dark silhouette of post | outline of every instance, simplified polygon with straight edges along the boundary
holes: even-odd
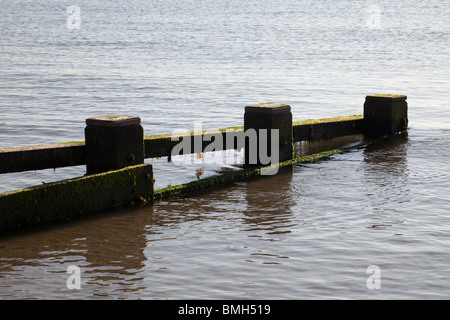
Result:
[[[123,168],[130,166],[144,163],[144,152],[143,131],[139,117],[111,115],[107,116],[86,119],[87,125],[85,129],[86,157],[87,174],[94,174]]]
[[[366,96],[364,107],[364,134],[371,136],[378,137],[392,134],[406,130],[408,125],[408,117],[407,113],[408,109],[406,99],[407,99],[406,95],[384,95],[380,94],[378,95],[372,95]]]
[[[265,156],[266,151],[268,157],[274,158],[274,152],[278,152],[278,161],[282,162],[293,158],[293,139],[292,118],[291,107],[285,104],[265,103],[245,107],[244,118],[244,134],[246,135],[245,148],[245,166],[249,167],[256,166],[267,165],[267,163],[262,163],[261,158]],[[256,141],[252,140],[250,131],[256,131]],[[277,130],[279,141],[272,143],[272,139],[277,138],[273,130]],[[262,150],[263,144],[266,144],[265,150]],[[271,148],[276,145],[277,151]],[[267,135],[263,130],[267,129]]]

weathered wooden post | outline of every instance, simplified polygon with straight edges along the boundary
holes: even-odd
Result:
[[[87,125],[85,129],[86,157],[87,174],[94,174],[123,168],[130,166],[144,163],[144,152],[143,131],[139,117],[110,115],[99,117],[86,119]]]
[[[260,161],[264,158],[270,157],[274,161],[282,162],[293,158],[293,136],[291,107],[285,104],[265,103],[245,107],[244,118],[244,133],[246,137],[245,144],[245,167],[267,165],[266,161]],[[271,141],[276,138],[278,141]],[[267,130],[267,135],[263,130]],[[256,136],[256,140],[251,138]]]
[[[408,125],[408,121],[406,95],[388,95],[379,94],[373,95],[366,96],[364,107],[364,134],[371,136],[383,136],[406,130]]]

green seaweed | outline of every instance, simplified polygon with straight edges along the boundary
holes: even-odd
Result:
[[[351,115],[349,116],[341,116],[329,118],[317,119],[311,119],[294,121],[292,126],[307,125],[311,125],[324,123],[348,121],[359,120],[363,119],[365,117],[362,115]]]
[[[194,193],[203,190],[232,183],[237,181],[241,181],[253,177],[260,176],[262,168],[268,169],[277,167],[280,168],[290,166],[299,163],[303,163],[316,161],[337,153],[342,151],[339,149],[335,149],[306,156],[304,156],[292,159],[276,164],[270,166],[250,168],[228,172],[220,175],[214,176],[193,181],[183,184],[168,187],[154,191],[154,202],[158,201],[185,196],[191,193]]]
[[[372,95],[367,96],[370,97],[385,98],[394,99],[405,99],[407,98],[406,95],[390,94],[374,94]]]
[[[83,146],[85,145],[85,141],[74,141],[70,142],[63,142],[60,144],[67,145],[79,146]]]
[[[117,206],[124,205],[145,200],[152,201],[153,193],[152,164],[143,164],[118,170],[50,183],[0,194],[0,230],[12,229],[41,222],[65,219],[82,214],[86,214]]]
[[[339,152],[339,148],[311,155],[288,160],[275,165],[264,167],[247,168],[193,181],[187,183],[153,191],[153,174],[147,164],[130,167],[119,170],[47,184],[30,188],[0,194],[0,230],[42,222],[68,218],[78,215],[97,211],[116,206],[140,202],[153,202],[182,196],[254,177],[261,176],[261,170],[273,167],[287,167],[298,163],[315,161]],[[223,134],[228,131],[244,131],[244,126],[238,126],[212,130],[206,130],[181,134],[144,135],[144,145],[150,149],[154,146],[155,148],[168,149],[177,143],[170,138],[175,137],[191,136],[201,134]],[[315,124],[334,122],[359,120],[363,119],[363,115],[354,115],[322,119],[294,121],[291,125],[310,125],[313,133]],[[58,146],[85,146],[85,141],[74,141],[51,145],[41,147]],[[279,130],[284,130],[288,127],[282,126]],[[5,152],[9,148],[0,150],[0,152]],[[292,149],[292,157],[294,157],[294,149]]]

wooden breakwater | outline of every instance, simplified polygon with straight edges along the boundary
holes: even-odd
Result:
[[[258,152],[263,136],[259,137],[259,132],[267,129],[269,142],[271,130],[276,130],[277,135],[276,152],[279,156],[275,165],[279,166],[290,165],[296,162],[309,161],[329,155],[339,151],[335,150],[300,158],[294,158],[293,142],[319,140],[357,134],[362,134],[373,137],[379,137],[406,130],[408,123],[406,95],[372,95],[366,97],[363,115],[348,116],[314,120],[293,121],[290,105],[268,103],[246,106],[244,116],[244,126],[179,134],[145,135],[138,116],[106,116],[86,119],[85,141],[0,149],[0,174],[71,166],[86,165],[86,176],[4,193],[0,195],[0,231],[18,228],[44,222],[65,219],[135,202],[150,202],[234,181],[261,174],[261,170],[267,167],[263,163],[250,161],[251,157],[250,150]],[[181,148],[176,154],[196,153],[203,152],[214,144],[214,151],[245,148],[244,169],[160,190],[154,190],[152,165],[143,163],[145,158],[170,157],[173,151],[185,137],[190,144],[189,148]],[[246,135],[252,129],[255,133],[255,140],[248,139]],[[267,146],[269,153],[273,153],[274,144]]]

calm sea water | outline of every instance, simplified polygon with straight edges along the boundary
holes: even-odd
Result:
[[[410,125],[409,132],[311,164],[297,165],[274,176],[247,181],[185,199],[115,210],[87,219],[78,219],[24,233],[3,235],[0,239],[0,299],[329,299],[448,299],[450,295],[450,76],[450,6],[448,1],[322,1],[151,1],[45,1],[5,0],[0,7],[0,148],[27,145],[84,140],[85,118],[110,114],[140,116],[146,134],[169,133],[176,129],[193,130],[194,121],[201,121],[204,129],[242,125],[245,105],[266,102],[290,103],[295,120],[362,113],[365,95],[377,93],[407,94]],[[162,159],[153,161],[158,188],[195,179],[196,169],[205,168],[205,176],[234,165],[197,165],[186,159],[183,163],[169,164]],[[84,167],[0,175],[0,192],[84,174]],[[72,265],[80,267],[81,289],[69,289],[67,268]],[[370,289],[368,267],[375,266],[380,270],[380,288]],[[74,13],[66,9],[72,5],[78,6],[81,20],[78,30]],[[352,137],[335,142],[344,145],[355,142]]]

